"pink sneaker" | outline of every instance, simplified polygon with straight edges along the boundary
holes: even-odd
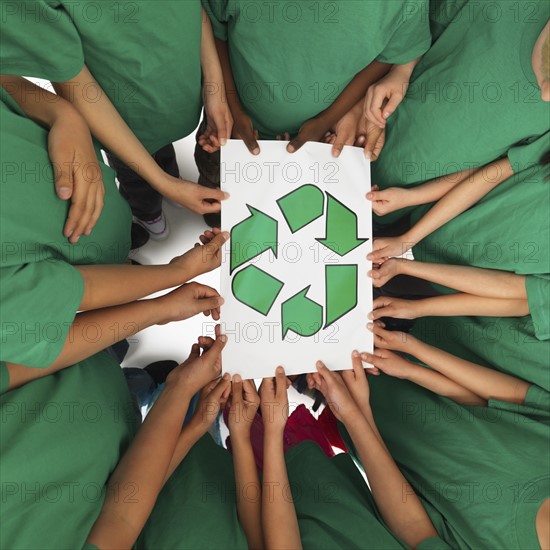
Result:
[[[135,222],[142,226],[147,230],[153,240],[161,241],[166,239],[170,233],[170,229],[166,218],[163,211],[160,216],[150,221],[144,221],[135,217]]]

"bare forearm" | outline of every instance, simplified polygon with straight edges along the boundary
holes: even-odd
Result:
[[[410,199],[407,205],[412,206],[426,204],[438,201],[448,193],[452,189],[466,179],[473,175],[474,170],[465,170],[444,176],[407,190]]]
[[[230,110],[235,116],[239,113],[243,113],[244,109],[240,101],[237,88],[233,76],[233,74],[229,57],[228,45],[225,41],[215,38],[215,44],[223,76],[226,96]]]
[[[415,356],[447,378],[476,395],[482,398],[486,401],[492,398],[513,403],[523,404],[530,384],[520,379],[498,371],[464,360],[437,348],[418,341],[415,345]]]
[[[264,534],[265,546],[268,550],[302,549],[297,517],[293,502],[291,498],[290,487],[284,458],[283,435],[277,433],[273,434],[266,431],[264,439],[264,468],[262,486],[262,522]]]
[[[169,264],[158,266],[107,265],[75,266],[84,279],[84,294],[80,307],[81,311],[97,309],[128,303],[148,296],[156,292],[180,285],[189,280],[192,276],[191,270],[179,269]]]
[[[384,520],[393,533],[410,546],[414,547],[424,540],[437,534],[421,503],[409,484],[403,476],[388,451],[375,434],[370,425],[362,415],[358,415],[345,423],[346,427],[354,443],[367,476],[373,496]]]
[[[400,265],[400,273],[423,279],[464,293],[491,298],[528,300],[525,284],[526,277],[510,272],[468,266],[436,264],[402,259]]]
[[[119,463],[108,483],[106,498],[101,512],[87,540],[101,548],[131,548],[137,538],[149,516],[166,477],[166,472],[173,454],[190,399],[186,389],[177,384],[167,384],[125,455]],[[120,490],[131,485],[136,491],[138,497],[134,499],[120,498]]]
[[[166,483],[170,477],[184,459],[195,444],[203,435],[191,427],[187,424],[183,429],[179,435],[175,449],[166,473],[164,483]]]
[[[210,20],[203,7],[202,12],[202,27],[201,50],[201,63],[202,71],[205,83],[210,84],[214,83],[217,84],[223,83],[223,75],[216,47],[215,40]]]
[[[417,243],[431,233],[472,206],[498,185],[513,175],[513,171],[508,159],[504,158],[479,169],[470,177],[466,177],[457,185],[452,187],[407,233],[407,241]]]
[[[264,548],[261,515],[261,487],[250,439],[232,437],[233,458],[236,487],[238,516],[246,536],[249,549],[255,550]]]
[[[418,300],[415,307],[417,313],[414,317],[437,316],[477,316],[500,317],[521,317],[529,314],[529,308],[527,300],[517,299],[503,299],[483,297],[462,293],[449,295],[440,296]]]
[[[106,94],[101,88],[87,68],[85,66],[80,73],[70,81],[59,83],[53,83],[55,89],[58,94],[72,103],[85,119],[92,133],[104,146],[154,187],[160,189],[158,184],[162,179],[163,172],[145,148],[133,133],[119,114]],[[86,98],[91,94],[98,100],[91,101]]]

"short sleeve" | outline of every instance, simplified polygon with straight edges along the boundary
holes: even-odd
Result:
[[[400,22],[397,28],[381,54],[377,57],[377,61],[382,63],[401,64],[409,63],[425,53],[430,48],[431,42],[431,36],[429,24],[428,10],[428,2],[424,0],[402,2],[400,18]]]
[[[520,414],[535,421],[541,421],[547,423],[550,418],[550,393],[536,384],[532,384],[528,390],[523,404],[512,403],[496,399],[489,399],[488,406],[495,409],[511,412],[515,414]]]
[[[0,361],[11,362],[34,368],[46,368],[57,358],[62,349],[81,302],[84,290],[84,281],[78,270],[66,262],[50,259],[14,267],[1,267],[0,272],[0,298],[1,342]]]
[[[539,136],[529,138],[517,144],[510,148],[507,155],[511,166],[515,174],[516,174],[539,163],[541,158],[550,148],[550,132],[546,132]]]
[[[83,546],[82,550],[99,550],[99,549],[96,545],[88,543],[87,543]]]
[[[21,0],[16,2],[2,2],[2,33],[0,33],[0,52],[1,72],[5,74],[36,77],[54,81],[66,81],[77,75],[84,65],[84,56],[80,37],[69,15],[58,2],[43,0]],[[72,9],[79,9],[73,5]]]
[[[228,15],[227,17],[228,0],[201,0],[203,7],[210,19],[215,37],[226,42],[228,37],[227,29]]]
[[[421,542],[416,546],[416,550],[451,550],[451,546],[450,546],[439,537],[435,536],[436,537],[431,537]]]
[[[532,319],[536,337],[540,340],[546,340],[550,339],[550,275],[545,274],[539,275],[528,275],[526,278],[526,288],[530,313]]]
[[[547,391],[535,384],[530,386],[527,392],[525,400],[525,406],[535,409],[541,412],[550,417],[550,392]]]

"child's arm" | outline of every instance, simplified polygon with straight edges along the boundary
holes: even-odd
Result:
[[[229,427],[232,449],[235,476],[237,509],[240,522],[247,538],[248,548],[254,550],[264,548],[261,507],[261,487],[250,438],[250,430],[260,403],[260,399],[252,380],[247,380],[243,382],[239,375],[234,375],[231,394],[231,405],[229,411]]]
[[[169,175],[163,171],[133,133],[116,110],[108,97],[85,66],[79,74],[71,80],[52,84],[59,95],[71,102],[85,119],[93,135],[110,151],[137,173],[162,195],[200,214],[220,211],[220,201],[227,197],[220,189],[211,189]],[[88,101],[89,94],[93,94],[94,101]]]
[[[21,77],[4,75],[0,75],[0,84],[19,105],[28,117],[49,130],[48,137],[48,151],[52,166],[56,193],[61,200],[70,200],[71,203],[63,233],[71,243],[76,243],[82,234],[90,235],[103,209],[104,188],[101,170],[86,122],[73,106],[67,101]]]
[[[141,330],[157,324],[165,324],[175,321],[186,319],[202,312],[208,312],[215,319],[219,319],[219,308],[222,301],[215,289],[196,283],[189,283],[159,298],[137,301],[122,305],[78,313],[71,326],[60,354],[48,368],[32,368],[6,361],[10,377],[9,390],[34,380],[51,374],[85,359],[124,339],[131,337]]]
[[[294,504],[291,498],[291,491],[284,456],[283,435],[288,413],[287,380],[282,367],[278,367],[275,380],[265,378],[260,389],[262,413],[264,425],[264,467],[262,485],[262,522],[264,534],[265,546],[268,550],[297,549],[302,549],[299,527]]]
[[[254,128],[251,119],[245,111],[240,101],[234,80],[229,55],[228,46],[227,42],[216,38],[215,43],[219,58],[223,75],[226,98],[234,120],[233,133],[233,137],[243,140],[250,152],[255,155],[259,154],[260,150],[258,143],[258,133]]]
[[[298,150],[308,141],[318,141],[347,113],[354,108],[357,103],[365,94],[367,89],[372,83],[377,81],[389,71],[391,65],[381,63],[377,61],[373,61],[355,76],[352,80],[329,107],[311,119],[305,122],[300,129],[298,135],[290,141],[287,147],[288,152],[292,153]]]
[[[381,287],[397,275],[407,275],[445,286],[467,294],[492,298],[519,300],[527,300],[527,295],[525,283],[526,276],[504,271],[468,266],[428,263],[400,258],[391,258],[369,273],[372,278],[374,287]]]
[[[472,177],[467,177],[453,187],[407,232],[399,237],[376,239],[373,244],[373,252],[367,257],[372,261],[379,262],[386,258],[399,255],[410,249],[427,236],[475,204],[482,198],[501,183],[513,176],[513,171],[508,158],[503,158],[477,170]],[[378,193],[378,198],[383,191]]]
[[[355,446],[369,482],[373,497],[385,523],[393,533],[409,546],[415,547],[424,540],[438,535],[415,492],[401,473],[383,442],[378,432],[374,431],[370,421],[374,422],[372,413],[368,412],[369,420],[364,416],[352,397],[343,378],[337,373],[331,371],[319,361],[317,367],[318,372],[313,375],[315,386],[324,396],[335,415],[345,426]],[[359,357],[355,357],[354,362],[360,361]]]
[[[404,333],[387,331],[377,324],[369,327],[375,334],[375,346],[383,351],[392,350],[403,352],[415,357],[435,370],[450,381],[472,393],[472,396],[478,396],[486,402],[490,399],[496,399],[513,403],[523,404],[530,384],[521,379],[509,375],[462,359],[437,348],[424,343],[412,336]],[[426,368],[419,366],[411,376],[407,375],[406,378],[418,383],[419,369],[429,372]],[[437,393],[455,399],[452,395],[443,393],[420,382],[420,384]],[[384,368],[380,362],[376,366],[385,372]],[[476,401],[467,400],[462,402],[471,403]],[[395,362],[395,358],[389,357],[391,361]],[[425,375],[421,380],[426,380]]]
[[[110,548],[131,549],[148,518],[165,481],[167,469],[173,454],[192,395],[208,380],[220,374],[213,365],[219,365],[221,351],[224,345],[221,340],[217,340],[215,345],[199,359],[187,365],[182,365],[170,373],[163,391],[156,402],[134,440],[111,476],[107,485],[107,491],[102,510],[88,536],[87,543],[93,544],[100,548]],[[139,499],[120,498],[121,491],[128,486],[137,487]]]
[[[205,132],[198,138],[198,142],[206,152],[212,153],[218,150],[231,136],[233,120],[225,95],[224,79],[216,47],[211,23],[206,11],[202,8],[201,64],[203,77],[202,93],[207,122]]]
[[[374,300],[373,310],[369,315],[369,319],[375,320],[385,317],[391,317],[401,319],[416,319],[421,317],[436,316],[450,317],[459,316],[515,317],[521,317],[529,314],[529,305],[527,299],[504,299],[483,297],[462,293],[457,294],[444,295],[416,300],[407,300],[389,297],[380,297]]]

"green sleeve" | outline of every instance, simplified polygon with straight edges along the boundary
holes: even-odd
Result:
[[[532,384],[528,390],[525,400],[525,406],[535,409],[543,413],[550,418],[550,392],[547,391],[535,384]]]
[[[0,272],[0,299],[2,306],[0,311],[1,329],[1,341],[0,360],[37,368],[47,368],[57,357],[61,351],[81,302],[84,290],[84,281],[78,270],[69,264],[59,260],[43,260],[33,263],[29,263],[14,267],[1,267]]]
[[[532,419],[547,423],[550,418],[550,392],[533,383],[529,388],[526,395],[524,404],[512,403],[495,399],[489,399],[488,406],[492,408],[523,415]]]
[[[228,13],[228,0],[201,0],[203,7],[210,19],[215,37],[223,41],[227,41],[228,35],[227,31]]]
[[[435,536],[436,537],[431,537],[421,542],[416,546],[416,550],[449,550],[452,548],[439,537]]]
[[[71,79],[80,72],[84,64],[84,54],[79,34],[69,15],[58,2],[43,0],[20,0],[16,2],[2,2],[2,33],[0,33],[1,73],[36,77],[54,81],[63,81]],[[83,9],[74,5],[72,9]]]
[[[87,543],[83,546],[82,550],[99,550],[99,549],[96,545],[88,543]]]
[[[549,150],[550,145],[550,131],[538,136],[532,137],[517,144],[510,148],[507,156],[514,172],[516,174],[539,163],[543,155]]]
[[[384,63],[399,64],[404,64],[412,61],[422,55],[430,48],[431,42],[431,35],[429,26],[428,9],[428,2],[425,0],[417,0],[404,2],[401,9],[400,18],[400,24],[391,37],[381,54],[377,57],[377,61]]]
[[[2,361],[0,361],[0,395],[4,394],[7,390],[9,386],[9,372],[6,364]]]
[[[546,274],[528,275],[526,278],[526,286],[529,308],[533,324],[536,337],[540,340],[546,340],[550,339],[550,275]]]

